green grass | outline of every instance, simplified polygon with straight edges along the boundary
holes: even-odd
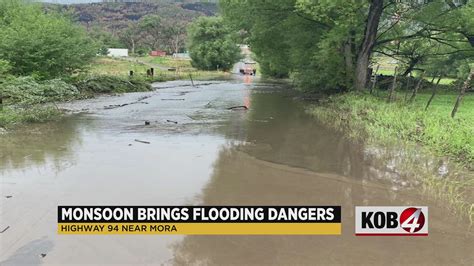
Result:
[[[386,56],[379,56],[375,58],[373,66],[375,71],[376,66],[378,65],[379,67],[377,74],[379,74],[387,76],[393,76],[395,71],[395,67],[398,65],[392,60],[395,60],[391,58]],[[439,84],[444,85],[449,85],[456,81],[456,79],[452,78],[445,77],[441,79]],[[419,74],[416,70],[413,74],[414,77],[418,77],[420,75]],[[430,81],[433,79],[429,76],[425,76],[424,79]]]
[[[131,70],[138,74],[142,73],[144,76],[146,73],[146,68],[150,68],[145,65],[141,63],[136,62],[132,62],[124,60],[107,57],[98,57],[90,66],[89,72],[94,75],[100,75],[119,76],[124,77],[129,75],[129,71]]]
[[[176,59],[171,57],[155,57],[147,56],[145,57],[133,58],[129,61],[124,59],[104,57],[97,58],[89,68],[89,73],[92,75],[103,75],[123,77],[128,77],[130,69],[134,71],[134,76],[140,79],[147,80],[151,82],[160,82],[164,81],[190,79],[191,74],[194,80],[204,80],[224,78],[230,75],[229,74],[221,71],[203,71],[193,68],[189,60]],[[146,77],[146,70],[151,67],[144,63],[154,64],[170,68],[175,68],[176,71],[161,70],[155,67],[155,74],[153,78]]]
[[[144,57],[140,57],[139,60],[153,64],[161,65],[163,66],[173,68],[171,67],[178,68],[192,68],[190,60],[181,59],[177,59],[169,56],[163,57],[159,57],[148,56]]]
[[[474,178],[472,178],[472,171],[474,164],[474,95],[470,94],[466,95],[454,120],[450,116],[457,95],[452,92],[442,92],[436,96],[426,112],[425,106],[430,96],[430,92],[421,92],[412,103],[405,102],[405,92],[398,92],[396,101],[391,103],[386,102],[386,93],[382,93],[378,96],[362,93],[351,92],[330,97],[325,104],[311,107],[308,111],[322,122],[347,133],[350,138],[362,140],[369,143],[392,145],[402,145],[399,143],[418,144],[440,156],[448,156],[469,171],[468,178],[452,179],[443,179],[426,173],[421,166],[411,165],[418,160],[414,158],[412,164],[409,158],[407,164],[406,174],[418,177],[424,188],[437,198],[442,198],[452,206],[460,213],[466,213],[470,219],[474,221],[474,205],[471,198],[464,197],[474,185]]]
[[[450,116],[457,95],[453,93],[441,93],[436,96],[427,111],[423,110],[430,96],[428,92],[419,93],[412,104],[404,101],[404,92],[399,92],[397,101],[393,103],[387,103],[385,95],[378,97],[366,94],[350,93],[331,97],[327,106],[314,108],[314,113],[327,119],[331,120],[335,119],[336,123],[348,129],[351,133],[365,137],[381,139],[393,137],[399,139],[417,142],[423,144],[440,155],[448,155],[464,165],[472,167],[474,160],[474,107],[474,95],[466,95],[454,120]]]
[[[11,127],[15,125],[26,123],[39,123],[59,119],[62,114],[57,108],[50,106],[41,106],[43,107],[35,106],[37,107],[26,108],[24,109],[8,107],[4,107],[0,112],[0,128],[7,128]]]

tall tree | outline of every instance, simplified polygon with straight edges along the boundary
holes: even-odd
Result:
[[[219,68],[219,69],[228,70],[240,59],[240,50],[235,41],[236,37],[223,22],[223,19],[219,17],[201,17],[191,24],[188,30],[189,33],[188,46],[193,65],[199,69],[212,70]]]
[[[141,32],[145,35],[145,40],[148,44],[150,48],[154,50],[159,49],[164,35],[163,31],[164,31],[162,20],[160,16],[156,15],[147,15],[142,18],[139,23],[139,27]]]
[[[347,90],[352,88],[360,90],[367,88],[368,69],[375,58],[374,52],[395,58],[400,63],[399,70],[400,75],[407,75],[417,69],[428,69],[424,64],[435,59],[449,61],[455,69],[465,69],[467,64],[474,58],[470,41],[474,35],[473,3],[465,1],[461,4],[443,0],[417,1],[377,0],[360,0],[356,1],[336,0],[329,1],[311,0],[286,0],[264,1],[236,0],[221,0],[220,4],[224,18],[238,31],[244,31],[249,34],[248,41],[262,68],[262,73],[273,76],[291,76],[296,84],[305,89],[316,90]]]

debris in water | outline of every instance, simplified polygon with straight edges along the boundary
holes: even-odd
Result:
[[[8,199],[14,197],[12,195],[8,195],[4,197]]]
[[[47,254],[46,253],[42,253],[40,254],[42,258],[46,257]]]
[[[227,108],[229,110],[248,110],[248,107],[246,106],[235,106]]]
[[[146,144],[152,144],[150,142],[136,139],[133,141]]]
[[[165,120],[170,123],[178,124],[178,122],[177,121],[169,120]]]
[[[8,226],[1,231],[0,232],[0,233],[4,233],[6,231],[11,227],[9,226]]]

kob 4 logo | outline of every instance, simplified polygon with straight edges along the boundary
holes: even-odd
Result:
[[[428,207],[416,207],[388,206],[366,206],[362,207],[356,207],[355,212],[355,234],[364,236],[368,235],[389,236],[405,235],[422,236],[428,236]]]

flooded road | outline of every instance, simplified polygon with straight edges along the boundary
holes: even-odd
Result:
[[[340,133],[326,127],[304,112],[305,103],[293,100],[295,94],[283,85],[257,82],[246,84],[240,80],[202,83],[195,88],[182,81],[160,83],[154,92],[128,94],[63,104],[61,108],[71,110],[72,114],[61,121],[24,127],[13,134],[0,136],[0,231],[9,228],[0,235],[0,265],[43,264],[102,264],[229,265],[283,265],[374,264],[472,265],[474,259],[474,234],[466,219],[454,214],[449,207],[429,195],[416,176],[428,175],[440,178],[456,174],[446,163],[400,147],[380,147],[351,142]],[[57,205],[342,205],[343,236],[240,236],[82,235],[56,235]],[[406,205],[429,206],[429,237],[355,237],[354,232],[354,207],[360,205]],[[248,110],[228,110],[233,106],[247,106]]]

